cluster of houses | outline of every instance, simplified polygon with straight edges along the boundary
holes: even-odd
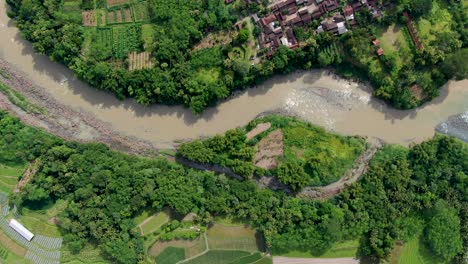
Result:
[[[378,17],[382,15],[381,11],[378,6],[378,0],[356,0],[342,8],[337,0],[284,0],[271,7],[271,12],[263,18],[259,18],[256,14],[252,15],[253,20],[263,29],[258,40],[260,49],[268,49],[267,56],[271,55],[281,44],[290,48],[296,48],[299,44],[294,34],[293,29],[307,24],[313,20],[317,20],[326,14],[332,13],[334,14],[322,20],[315,33],[328,32],[338,35],[346,33],[349,29],[349,27],[353,27],[357,24],[354,16],[357,11],[363,8],[367,8],[372,13],[374,17]]]

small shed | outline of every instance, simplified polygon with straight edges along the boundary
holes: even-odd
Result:
[[[380,56],[384,55],[384,50],[381,48],[380,47],[377,51],[377,54]]]
[[[9,223],[9,226],[22,236],[24,238],[28,241],[31,241],[34,236],[34,234],[27,229],[20,223],[16,220],[15,219],[11,219]]]

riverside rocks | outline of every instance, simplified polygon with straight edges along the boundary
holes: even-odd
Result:
[[[99,120],[90,113],[69,107],[59,102],[55,99],[43,89],[32,83],[32,81],[26,78],[24,74],[4,60],[0,58],[0,70],[3,74],[0,75],[0,81],[10,87],[22,94],[28,101],[43,108],[47,109],[47,114],[28,113],[11,103],[5,95],[0,92],[0,108],[7,111],[10,114],[18,118],[27,125],[42,128],[53,134],[69,140],[76,140],[82,142],[86,142],[97,141],[105,144],[114,149],[136,154],[146,154],[155,149],[151,143],[131,137],[126,137],[115,132],[110,125]]]

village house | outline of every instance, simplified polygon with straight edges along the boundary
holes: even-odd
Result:
[[[343,7],[340,14],[339,10],[341,7],[337,0],[284,0],[270,7],[272,12],[260,19],[256,14],[252,15],[253,20],[263,29],[258,39],[260,49],[268,49],[267,56],[273,54],[274,50],[282,45],[292,48],[298,47],[298,42],[294,34],[293,28],[303,26],[308,24],[312,21],[320,18],[325,14],[332,12],[336,12],[333,16],[324,18],[318,27],[315,33],[328,32],[338,35],[348,32],[348,27],[353,27],[357,25],[355,18],[355,12],[364,7],[373,12],[374,16],[381,15],[381,10],[379,9],[377,0],[357,0]]]

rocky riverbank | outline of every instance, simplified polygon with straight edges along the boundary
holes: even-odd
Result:
[[[20,93],[31,103],[40,107],[46,109],[45,113],[27,112],[10,102],[6,95],[0,93],[0,108],[5,110],[10,114],[17,117],[23,122],[28,125],[45,129],[49,132],[69,140],[76,140],[82,142],[93,142],[97,141],[105,144],[114,149],[131,153],[140,154],[147,154],[156,149],[151,143],[136,138],[123,136],[114,131],[111,125],[104,122],[98,119],[89,113],[78,109],[74,109],[61,103],[48,93],[43,88],[36,85],[30,80],[26,78],[24,73],[14,67],[0,57],[0,82]]]
[[[441,123],[436,127],[436,131],[449,135],[453,136],[465,141],[466,142],[468,142],[468,111],[465,111],[465,112],[449,117],[447,121]]]

